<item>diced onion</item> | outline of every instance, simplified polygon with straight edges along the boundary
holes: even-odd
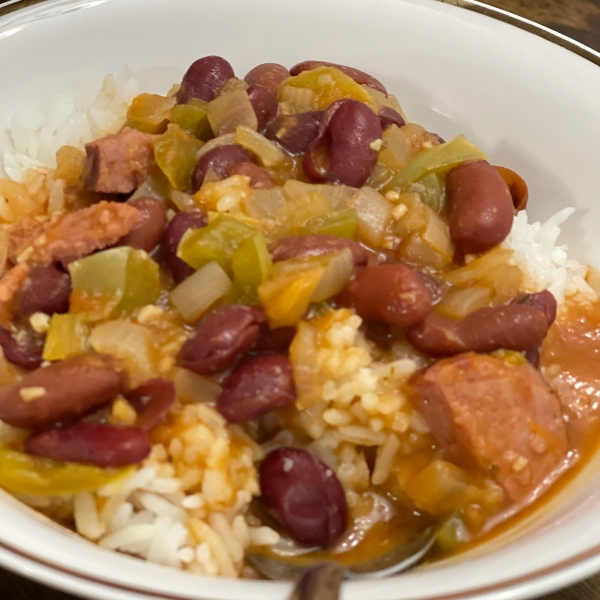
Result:
[[[210,262],[177,286],[170,294],[171,302],[187,322],[192,322],[198,319],[215,302],[228,292],[232,284],[231,281],[223,269],[215,262]]]
[[[237,127],[234,137],[234,141],[257,155],[263,166],[267,168],[285,168],[290,166],[291,159],[281,148],[266,138],[261,134],[251,128],[242,124]]]
[[[214,134],[217,136],[235,132],[237,127],[242,125],[252,130],[257,130],[258,124],[255,111],[245,90],[240,89],[216,98],[210,102],[207,108],[207,116]]]
[[[352,253],[348,248],[342,251],[331,255],[325,270],[317,287],[313,294],[312,299],[313,302],[319,302],[324,301],[338,294],[346,285],[352,275],[354,268],[354,262]]]
[[[170,195],[171,200],[177,207],[180,211],[197,208],[194,201],[192,196],[184,192],[177,190],[173,190]]]
[[[438,305],[435,310],[446,316],[460,320],[476,310],[490,305],[491,301],[491,292],[489,288],[476,286],[471,288],[463,289],[457,289],[450,291]]]
[[[217,383],[210,379],[196,374],[186,369],[179,368],[174,377],[174,381],[177,395],[180,400],[184,402],[195,403],[214,403],[221,392],[221,386]]]
[[[274,219],[277,213],[285,204],[286,200],[281,188],[277,187],[270,189],[256,189],[252,190],[251,194],[242,200],[241,205],[245,213],[250,217],[256,219]]]
[[[472,261],[465,266],[447,273],[444,279],[450,284],[456,286],[462,286],[466,284],[471,284],[486,277],[490,273],[495,269],[502,265],[510,262],[512,258],[512,251],[504,248],[497,248]]]
[[[308,195],[318,191],[328,198],[331,204],[333,210],[339,210],[347,207],[350,200],[358,189],[341,184],[312,184],[306,183],[296,180],[290,179],[284,184],[283,191],[287,198],[291,200],[302,199]]]
[[[386,229],[391,219],[392,205],[380,193],[369,187],[366,186],[357,191],[349,203],[356,210],[358,218],[357,234],[361,241],[373,247],[382,247],[384,241]]]
[[[287,102],[292,109],[294,113],[300,113],[313,110],[314,106],[314,101],[315,95],[314,91],[308,88],[303,88],[283,85],[278,91],[280,102]]]

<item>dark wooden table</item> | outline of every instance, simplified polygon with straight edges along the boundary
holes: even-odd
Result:
[[[498,7],[543,24],[575,39],[595,49],[600,51],[600,0],[481,0],[488,4]],[[9,572],[0,569],[0,600],[79,600],[71,595],[56,591],[22,578]],[[541,600],[600,600],[600,575],[582,583],[547,596]]]

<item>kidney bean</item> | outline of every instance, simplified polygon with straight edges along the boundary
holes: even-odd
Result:
[[[307,235],[305,236],[295,236],[281,239],[271,244],[269,250],[273,261],[281,261],[293,258],[310,257],[319,256],[341,251],[345,249],[350,249],[352,253],[355,265],[359,266],[366,265],[369,259],[369,255],[366,249],[358,243],[350,239],[329,235]]]
[[[548,326],[552,325],[556,319],[557,311],[557,303],[555,298],[551,292],[545,289],[544,291],[525,295],[515,301],[518,304],[535,307],[536,308],[546,315],[548,322]]]
[[[154,378],[146,381],[133,390],[127,393],[125,397],[129,403],[137,413],[136,426],[144,431],[148,431],[158,423],[162,421],[176,401],[176,393],[175,386],[173,381],[165,378]]]
[[[250,85],[247,91],[251,103],[256,114],[259,132],[263,131],[270,120],[277,115],[279,105],[276,94],[260,84]]]
[[[227,173],[228,176],[237,175],[242,175],[250,178],[250,187],[254,189],[270,189],[276,186],[269,172],[264,168],[254,164],[254,163],[245,162],[232,165],[228,168]]]
[[[440,144],[442,144],[446,143],[445,140],[441,136],[436,133],[430,132],[430,135],[434,137]]]
[[[513,202],[513,205],[516,211],[525,210],[528,200],[528,187],[525,181],[515,172],[505,167],[495,166],[495,168],[505,181],[509,188]]]
[[[118,427],[104,424],[79,422],[73,425],[44,431],[30,436],[24,443],[24,450],[27,454],[61,461],[94,465],[103,468],[118,468],[136,464],[142,461],[150,454],[151,446],[148,436],[142,429],[135,427]]]
[[[330,62],[322,61],[310,60],[299,63],[290,69],[290,73],[293,77],[304,71],[311,70],[324,66],[334,67],[341,71],[353,79],[356,83],[370,87],[379,91],[387,95],[387,91],[382,83],[372,76],[364,72],[354,68]]]
[[[497,170],[484,160],[462,164],[449,171],[446,180],[446,191],[449,210],[449,224],[450,236],[458,252],[462,254],[479,253],[487,251],[501,243],[509,234],[513,220],[513,203],[509,188]]]
[[[177,103],[184,104],[195,98],[210,102],[214,99],[219,91],[227,81],[235,76],[233,69],[229,62],[218,56],[207,56],[194,61],[185,74],[182,81],[181,86],[177,94]]]
[[[427,289],[431,297],[432,301],[432,305],[437,305],[441,301],[445,294],[445,290],[442,286],[435,278],[428,274],[418,270],[414,270],[416,274],[423,283]]]
[[[49,314],[69,312],[69,300],[71,292],[71,279],[69,274],[60,270],[51,264],[45,267],[37,267],[30,270],[16,299],[14,310],[15,317],[26,318],[37,312]]]
[[[290,77],[290,73],[285,66],[276,63],[263,63],[253,68],[244,78],[249,86],[260,85],[272,92],[276,93],[279,86],[284,80]]]
[[[300,544],[329,548],[337,542],[345,531],[348,521],[348,509],[344,490],[334,471],[319,459],[303,449],[293,448],[281,448],[273,451],[262,461],[259,472],[261,492],[266,503],[276,514],[288,534]]]
[[[227,169],[231,166],[235,164],[254,161],[252,155],[239,145],[231,144],[216,147],[209,151],[201,157],[194,169],[192,176],[192,189],[195,193],[202,186],[204,179],[209,170],[212,169],[221,180],[227,176]]]
[[[540,343],[544,338],[549,328],[547,316],[536,307],[517,304],[511,304],[504,306],[478,309],[460,321],[431,312],[422,322],[405,331],[406,339],[418,350],[430,356],[437,357],[450,356],[470,351],[481,353],[492,352],[501,349],[520,351],[525,351]]]
[[[186,210],[175,215],[168,224],[165,230],[163,238],[163,242],[165,257],[165,263],[172,276],[175,283],[178,284],[194,273],[194,269],[189,265],[177,257],[177,249],[183,235],[190,229],[198,229],[204,227],[208,224],[208,220],[205,214],[199,211],[193,210]]]
[[[358,315],[365,320],[375,319],[391,325],[406,327],[419,323],[431,310],[432,304],[432,298],[426,286],[416,271],[402,264],[372,266],[361,269],[349,283],[339,296],[340,302],[354,307]]]
[[[0,388],[0,419],[13,426],[25,428],[37,428],[47,426],[68,418],[79,416],[110,401],[119,394],[125,394],[127,387],[127,374],[120,370],[121,363],[112,357],[104,355],[80,355],[38,369],[28,374],[19,382]]]
[[[385,130],[392,125],[397,125],[398,127],[402,127],[406,125],[405,119],[396,111],[390,107],[384,106],[379,111],[378,115],[381,125],[382,130]]]
[[[298,156],[304,154],[308,149],[311,144],[318,136],[320,124],[325,111],[308,111],[310,112],[301,113],[294,115],[281,115],[271,120],[267,126],[265,136],[272,141],[276,142],[292,156]]]
[[[524,355],[527,361],[535,367],[536,369],[539,368],[541,359],[541,344],[537,344],[537,345],[525,351]]]
[[[282,327],[274,329],[270,328],[267,323],[263,323],[260,328],[259,336],[251,352],[260,353],[283,353],[287,352],[292,342],[296,332],[295,327]]]
[[[0,345],[6,359],[11,363],[27,370],[33,370],[38,368],[43,361],[42,357],[44,345],[44,338],[27,329],[20,330],[14,333],[0,327]]]
[[[123,237],[117,242],[116,246],[129,246],[135,249],[150,252],[156,247],[162,238],[167,222],[166,212],[162,203],[157,199],[150,197],[139,197],[126,202],[130,205],[133,206],[140,212],[141,218],[135,226]]]
[[[186,341],[181,350],[178,357],[179,365],[201,375],[208,375],[222,371],[232,366],[242,354],[251,348],[257,340],[260,329],[260,325],[266,321],[266,315],[262,309],[241,305],[232,305],[219,308],[209,314],[200,321],[196,327],[194,337]]]
[[[235,368],[223,385],[222,391],[217,400],[217,409],[226,420],[232,423],[244,422],[258,418],[269,412],[281,407],[294,404],[296,397],[292,366],[286,354],[269,354],[255,357]]]
[[[304,155],[303,166],[305,173],[312,181],[339,183],[359,188],[365,184],[377,161],[378,152],[372,145],[382,137],[381,124],[376,114],[363,103],[355,100],[344,99],[335,102],[326,110],[320,125],[319,134]]]

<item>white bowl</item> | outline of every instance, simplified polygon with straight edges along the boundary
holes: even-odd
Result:
[[[513,26],[472,11],[429,0],[52,0],[0,17],[0,125],[5,126],[14,112],[35,104],[44,93],[69,85],[87,92],[95,91],[105,75],[129,64],[145,90],[166,92],[195,58],[212,53],[225,56],[241,75],[258,62],[275,61],[290,65],[305,59],[327,59],[373,72],[399,98],[411,119],[448,138],[462,132],[491,156],[494,162],[517,169],[530,185],[530,214],[544,219],[565,205],[580,209],[564,231],[574,257],[599,266],[600,209],[598,180],[600,145],[600,54],[569,44],[590,60]],[[572,583],[600,569],[600,473],[595,473],[599,458],[562,494],[517,528],[466,556],[389,580],[348,583],[343,590],[343,600],[498,600],[530,598]],[[285,600],[291,588],[285,583],[202,578],[105,551],[48,522],[4,493],[0,495],[0,564],[27,576],[85,597],[112,600],[170,599]],[[453,4],[478,4],[447,0]]]

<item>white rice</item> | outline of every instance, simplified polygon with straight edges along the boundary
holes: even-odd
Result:
[[[55,155],[58,149],[66,144],[81,148],[87,143],[103,135],[116,132],[123,124],[129,103],[138,92],[139,86],[137,80],[133,78],[129,67],[124,66],[117,76],[109,75],[105,78],[101,88],[93,102],[86,106],[78,105],[71,96],[59,91],[54,94],[54,99],[45,114],[24,116],[18,113],[13,116],[9,133],[12,147],[2,154],[3,165],[6,175],[19,182],[27,168],[56,167]]]
[[[560,226],[575,212],[575,208],[569,207],[559,211],[544,223],[538,222],[529,223],[527,211],[522,211],[515,217],[512,229],[504,244],[514,252],[514,260],[526,276],[524,284],[527,292],[538,292],[548,289],[561,305],[566,298],[579,294],[592,301],[598,300],[597,292],[585,281],[590,267],[568,258],[568,246],[557,244],[561,231]]]

